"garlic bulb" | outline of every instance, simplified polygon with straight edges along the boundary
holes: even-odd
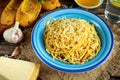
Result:
[[[23,34],[20,28],[19,27],[19,22],[16,22],[14,26],[15,27],[12,27],[6,30],[3,34],[4,39],[9,42],[12,43],[16,43],[20,42],[23,38]]]

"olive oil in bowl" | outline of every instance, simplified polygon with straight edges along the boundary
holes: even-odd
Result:
[[[103,0],[75,0],[76,3],[81,7],[90,9],[95,8],[99,6],[103,3]]]
[[[95,6],[99,4],[99,0],[77,0],[79,4],[80,3],[81,5],[88,6]]]

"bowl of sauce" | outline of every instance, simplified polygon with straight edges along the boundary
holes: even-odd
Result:
[[[74,0],[78,6],[89,9],[97,8],[99,6],[103,3],[103,0]]]

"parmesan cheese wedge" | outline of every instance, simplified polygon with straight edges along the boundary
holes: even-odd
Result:
[[[0,80],[36,80],[39,73],[40,65],[41,64],[38,64],[34,63],[21,60],[14,59],[2,57],[0,57]]]

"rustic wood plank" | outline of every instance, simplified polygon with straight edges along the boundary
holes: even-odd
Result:
[[[0,38],[0,55],[10,55],[16,46],[16,44],[9,43],[7,42],[2,38]]]

